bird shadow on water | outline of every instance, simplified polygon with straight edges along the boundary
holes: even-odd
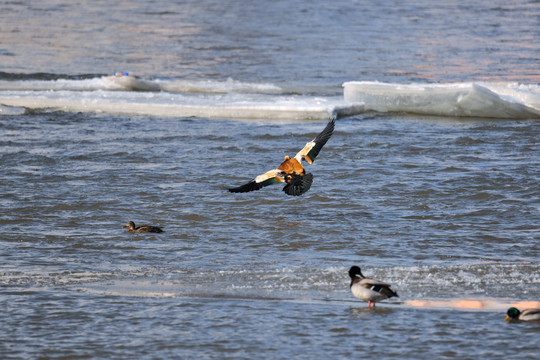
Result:
[[[382,306],[382,307],[369,308],[366,306],[362,307],[350,307],[349,310],[354,317],[358,318],[362,318],[374,316],[387,316],[392,314],[397,310],[392,308]]]

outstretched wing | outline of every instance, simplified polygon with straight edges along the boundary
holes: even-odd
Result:
[[[313,179],[313,175],[310,173],[303,175],[292,175],[290,182],[282,190],[288,195],[295,196],[299,196],[303,194],[309,190],[312,184]]]
[[[335,119],[332,119],[321,133],[316,136],[316,138],[306,144],[302,150],[296,154],[295,158],[300,162],[303,158],[310,164],[312,163],[322,148],[326,143],[333,133],[334,128],[335,124]]]
[[[258,176],[251,181],[245,184],[238,187],[228,189],[229,192],[236,193],[248,192],[258,190],[266,186],[279,183],[284,181],[283,177],[284,173],[281,170],[275,169],[269,171],[264,174]]]

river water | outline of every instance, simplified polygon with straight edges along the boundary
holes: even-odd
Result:
[[[0,357],[4,359],[138,358],[225,359],[281,358],[488,359],[538,359],[540,324],[504,323],[507,307],[540,307],[540,138],[539,105],[540,4],[534,1],[448,2],[419,1],[383,3],[337,0],[323,5],[306,1],[172,1],[78,2],[22,0],[0,4],[0,167],[0,254]],[[315,176],[311,190],[301,197],[288,197],[277,184],[246,195],[226,191],[278,166],[285,155],[293,155],[320,132],[331,117],[338,117],[334,133],[308,170]],[[401,102],[406,97],[418,100],[418,88],[436,83],[447,89],[472,84],[475,116],[455,116],[455,103],[432,115],[416,102],[412,111]],[[388,282],[401,295],[371,308],[350,293],[347,270],[356,263],[366,275]],[[351,105],[343,100],[343,83],[354,81],[392,83],[383,97],[394,104],[392,110],[369,104],[372,94]],[[161,234],[132,234],[120,228],[130,221],[164,227]],[[144,88],[117,85],[128,78]],[[503,108],[501,117],[486,110],[495,105]],[[110,76],[116,72],[130,72],[130,76]]]

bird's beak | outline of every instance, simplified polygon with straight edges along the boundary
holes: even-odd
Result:
[[[126,225],[122,227],[122,229],[128,227],[128,225]]]
[[[510,320],[510,316],[507,315],[505,319],[505,321],[509,321]]]

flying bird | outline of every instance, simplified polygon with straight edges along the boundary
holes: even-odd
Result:
[[[322,132],[304,146],[293,158],[286,156],[283,162],[276,168],[258,176],[254,179],[247,183],[238,187],[227,189],[231,192],[236,193],[248,192],[258,190],[269,185],[281,183],[285,183],[283,190],[287,195],[296,196],[302,195],[310,189],[313,179],[313,175],[306,172],[301,162],[305,159],[310,165],[331,136],[333,132],[335,124],[335,119],[332,119],[326,126]]]
[[[368,309],[373,302],[373,307],[375,307],[375,303],[382,300],[393,297],[399,297],[397,293],[390,288],[391,285],[372,279],[367,278],[361,273],[361,269],[357,266],[352,266],[349,271],[349,275],[351,279],[350,288],[353,295],[360,299],[368,302]]]

